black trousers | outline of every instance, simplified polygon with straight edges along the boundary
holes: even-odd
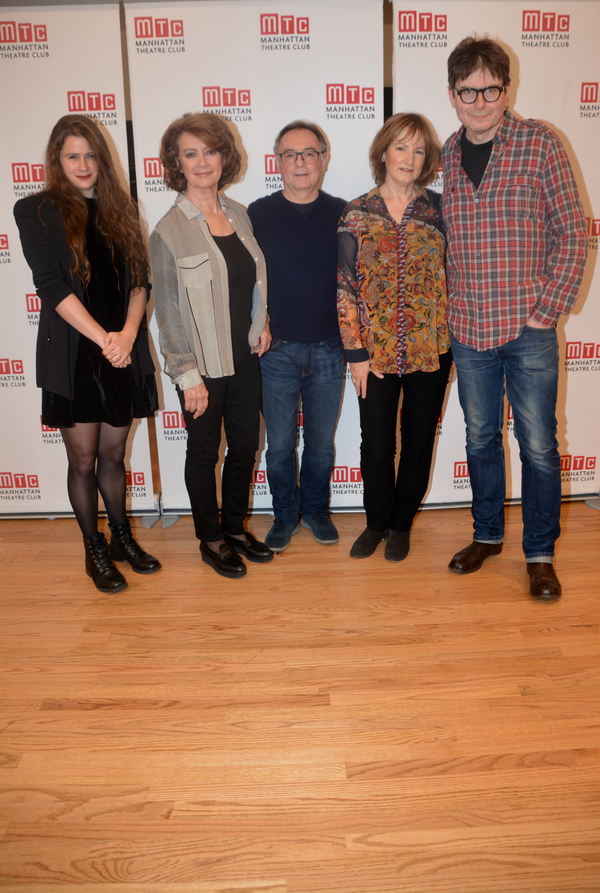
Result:
[[[441,412],[452,359],[451,351],[440,356],[440,369],[434,372],[414,372],[401,376],[386,373],[381,380],[371,373],[368,378],[366,398],[359,398],[361,433],[361,471],[364,488],[364,504],[368,527],[376,531],[383,531],[387,528],[404,532],[409,531],[428,486],[437,423]],[[401,451],[397,477],[395,471],[396,437],[399,400],[401,391],[403,395],[401,427]]]
[[[203,378],[209,393],[208,408],[196,420],[191,413],[185,411],[183,394],[178,390],[188,435],[185,468],[185,481],[190,500],[197,539],[209,542],[221,540],[223,532],[234,535],[244,533],[243,522],[248,510],[250,484],[259,442],[259,419],[261,400],[261,381],[258,357],[254,356],[233,375],[217,379]],[[222,424],[226,430],[227,450],[223,466],[221,524],[219,518],[216,482],[216,467],[218,463]]]

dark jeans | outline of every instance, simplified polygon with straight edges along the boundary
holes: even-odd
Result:
[[[338,336],[321,342],[305,343],[273,340],[270,350],[261,357],[263,410],[267,432],[266,465],[275,518],[296,525],[300,513],[309,516],[328,510],[330,497],[330,482],[334,461],[334,434],[340,407],[345,362],[342,339]],[[300,395],[302,399],[304,441],[300,475],[298,484],[297,436],[298,432],[298,406]]]
[[[523,524],[523,549],[527,562],[553,561],[556,539],[560,536],[561,479],[560,458],[558,448],[556,411],[559,364],[557,336],[554,327],[541,329],[525,326],[519,337],[499,347],[479,352],[451,338],[458,375],[458,389],[467,427],[467,457],[472,490],[472,511],[474,522],[474,540],[494,544],[504,541],[505,461],[502,434],[504,418],[504,386],[513,411],[515,436],[518,442],[522,468],[521,496]]]
[[[414,372],[401,376],[386,373],[381,380],[371,373],[368,378],[366,398],[359,398],[361,430],[361,471],[364,488],[364,504],[368,527],[375,531],[394,530],[408,533],[428,486],[437,423],[441,412],[452,359],[450,351],[440,357],[440,369],[434,372]],[[401,453],[397,476],[395,470],[396,438],[398,408],[401,389],[403,393],[401,432]]]
[[[184,401],[182,392],[177,389],[183,412],[188,435],[185,468],[185,481],[191,504],[196,536],[207,543],[222,539],[222,531],[234,535],[244,533],[243,522],[248,510],[250,483],[259,441],[259,419],[261,396],[260,366],[257,357],[254,357],[232,376],[215,379],[203,378],[209,393],[208,408],[199,418],[193,420],[193,415],[183,409]],[[227,447],[222,476],[222,505],[220,526],[215,471],[219,456],[222,423],[224,423]]]

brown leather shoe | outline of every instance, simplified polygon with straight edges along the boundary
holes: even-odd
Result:
[[[547,562],[527,562],[527,568],[530,578],[530,592],[533,596],[542,600],[551,601],[558,600],[561,596],[561,585],[556,575],[552,564]]]
[[[457,573],[466,574],[472,573],[480,569],[483,563],[489,556],[498,554],[502,551],[503,543],[492,544],[473,541],[469,546],[455,554],[449,564],[449,568]]]

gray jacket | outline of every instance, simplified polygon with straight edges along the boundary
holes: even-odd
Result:
[[[235,374],[229,311],[228,277],[226,264],[210,233],[206,218],[196,206],[180,193],[172,207],[157,224],[150,238],[150,254],[155,311],[159,328],[159,345],[165,360],[165,371],[182,390],[198,385],[202,376],[217,378]],[[241,205],[219,195],[221,206],[234,230],[250,252],[256,263],[257,279],[253,295],[252,322],[248,337],[251,348],[257,343],[266,321],[266,267],[263,255],[255,239],[247,213]]]

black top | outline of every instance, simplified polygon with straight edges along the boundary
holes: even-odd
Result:
[[[337,313],[337,225],[345,206],[345,201],[321,191],[314,202],[302,204],[289,201],[279,191],[251,203],[248,210],[256,238],[266,258],[268,277],[269,316],[273,338],[302,343],[317,342],[340,336]]]
[[[103,422],[115,427],[128,426],[134,417],[138,418],[150,415],[158,406],[154,372],[143,377],[138,385],[134,377],[131,364],[124,368],[115,368],[102,354],[102,348],[80,332],[77,352],[74,387],[74,399],[70,400],[44,387],[42,395],[42,422],[51,427],[70,427],[75,423]],[[122,331],[125,316],[126,299],[123,291],[125,279],[125,260],[115,255],[96,227],[97,202],[93,199],[86,199],[88,214],[85,236],[85,252],[90,264],[90,280],[83,292],[82,302],[89,314],[108,332]]]
[[[62,215],[55,207],[46,192],[40,192],[20,200],[15,205],[14,212],[25,257],[31,269],[37,292],[41,300],[41,307],[36,352],[36,378],[38,386],[49,390],[70,400],[74,400],[76,363],[80,335],[78,331],[67,323],[55,310],[56,306],[72,292],[83,302],[83,284],[80,278],[71,274],[73,252],[67,243],[65,226]],[[139,386],[145,377],[154,374],[154,364],[149,350],[146,319],[144,315],[132,352],[132,371]],[[121,286],[125,301],[123,312],[127,312],[130,289],[129,262],[124,260],[124,280]],[[152,404],[147,407],[147,415],[156,407]],[[119,327],[123,326],[124,316]]]
[[[256,265],[251,255],[235,232],[225,236],[213,236],[215,243],[222,254],[227,266],[231,333],[235,371],[250,359],[252,354],[248,339],[248,335],[252,324],[252,301],[254,288],[256,281]]]
[[[460,143],[462,152],[462,167],[469,178],[474,184],[476,189],[478,188],[484,175],[493,147],[493,139],[483,144],[474,144],[467,139],[465,130],[461,137]]]

